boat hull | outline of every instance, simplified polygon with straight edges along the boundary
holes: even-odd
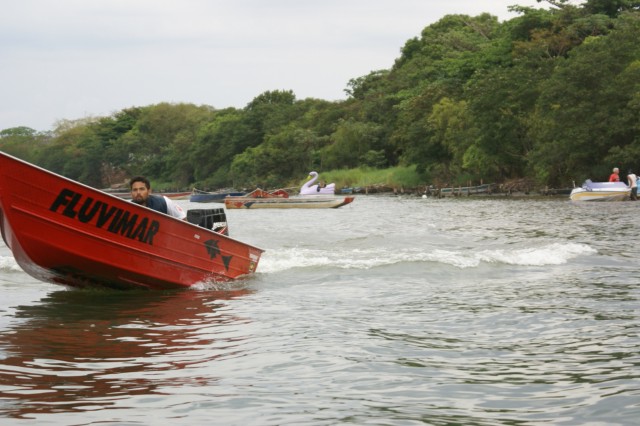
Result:
[[[158,195],[162,195],[173,200],[188,200],[192,194],[192,193],[193,192],[190,191],[186,192],[165,193],[156,194]]]
[[[313,197],[291,198],[262,198],[240,197],[229,197],[225,198],[225,207],[228,209],[290,209],[294,208],[301,209],[338,208],[353,202],[355,197],[332,198],[315,196]]]
[[[631,188],[627,187],[623,182],[596,182],[586,181],[581,188],[575,188],[570,192],[570,201],[581,201],[602,202],[623,201],[629,199],[631,191]]]
[[[606,192],[604,191],[595,193],[586,191],[580,191],[578,192],[572,192],[569,198],[573,201],[596,201],[602,202],[623,201],[628,200],[630,192]]]
[[[101,286],[120,288],[138,287],[152,289],[187,287],[195,284],[235,279],[255,272],[262,250],[211,230],[180,220],[86,186],[4,154],[0,152],[0,228],[4,241],[11,250],[17,262],[27,273],[42,281],[78,287]]]

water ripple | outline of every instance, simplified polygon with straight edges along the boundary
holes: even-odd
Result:
[[[640,238],[634,203],[582,207],[560,200],[535,201],[484,199],[431,200],[363,197],[345,209],[326,211],[228,211],[233,236],[268,249],[255,276],[232,285],[202,283],[191,291],[123,293],[104,291],[63,291],[34,281],[15,268],[7,249],[0,246],[0,283],[5,294],[0,311],[0,415],[4,424],[41,424],[126,425],[130,424],[321,425],[351,424],[400,425],[635,425],[640,417],[640,379],[639,262],[628,243]]]

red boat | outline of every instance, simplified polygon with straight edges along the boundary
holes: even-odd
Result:
[[[186,287],[196,284],[231,280],[254,273],[263,250],[226,236],[226,223],[222,223],[218,232],[208,228],[177,219],[89,187],[0,152],[0,229],[5,242],[12,251],[17,263],[29,274],[39,280],[75,287],[100,286],[119,288],[136,288],[161,289]],[[204,222],[216,221],[205,210],[197,210]],[[221,208],[218,220],[227,221]]]

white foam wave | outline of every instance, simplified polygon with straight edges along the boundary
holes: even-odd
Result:
[[[581,255],[595,254],[598,251],[587,245],[574,243],[565,244],[555,243],[546,246],[516,250],[505,250],[483,251],[478,254],[478,260],[495,263],[502,263],[514,265],[536,266],[565,264],[571,259],[575,258]]]
[[[431,251],[413,248],[389,250],[383,247],[377,248],[354,250],[337,250],[331,251],[300,248],[292,248],[280,250],[268,250],[263,254],[258,269],[259,273],[267,273],[278,272],[296,268],[330,267],[348,269],[368,269],[405,262],[435,262],[450,265],[459,268],[470,268],[477,267],[483,263],[531,266],[557,265],[564,264],[572,259],[582,255],[595,254],[596,250],[585,244],[567,243],[554,243],[534,248],[481,250],[463,249],[453,251],[437,249]]]
[[[13,257],[10,257],[0,256],[0,271],[5,272],[21,272],[22,270]]]

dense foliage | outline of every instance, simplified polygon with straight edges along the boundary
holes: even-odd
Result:
[[[390,70],[377,70],[348,82],[345,101],[332,102],[316,99],[297,100],[292,91],[269,91],[259,95],[244,108],[215,109],[207,106],[165,103],[127,109],[103,118],[60,122],[53,132],[41,133],[23,126],[0,131],[0,149],[76,180],[101,188],[121,181],[132,174],[145,174],[155,181],[179,187],[278,187],[297,181],[313,169],[321,171],[365,167],[381,169],[399,166],[414,166],[424,183],[445,184],[480,180],[497,182],[524,177],[543,185],[562,188],[586,178],[604,180],[614,165],[626,170],[640,165],[640,0],[588,0],[576,7],[565,0],[545,1],[548,9],[513,7],[519,16],[503,23],[487,13],[477,16],[449,15],[424,29],[420,35],[407,41]]]

